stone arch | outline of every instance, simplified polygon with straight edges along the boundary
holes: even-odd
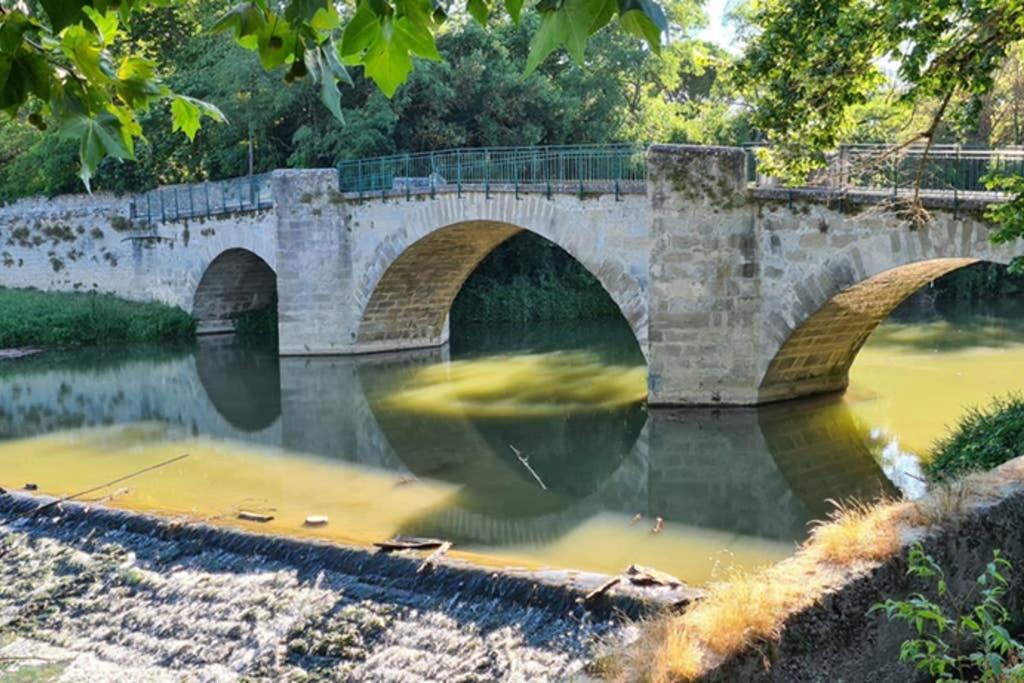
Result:
[[[264,308],[275,303],[277,295],[277,274],[265,260],[253,252],[243,248],[230,248],[217,255],[205,269],[195,289],[192,306],[192,314],[198,321],[197,333],[202,334],[221,333],[234,331],[237,318],[243,313]]]
[[[549,220],[541,224],[525,225],[505,220],[486,220],[472,219],[455,222],[420,234],[405,228],[380,245],[367,273],[377,278],[364,284],[359,290],[370,295],[362,302],[357,301],[361,311],[356,336],[357,350],[365,352],[436,346],[443,344],[448,338],[448,313],[464,282],[484,258],[503,242],[521,231],[528,230],[550,241],[581,263],[602,285],[630,325],[646,357],[647,351],[647,314],[646,281],[635,276],[619,262],[612,260],[597,260],[584,254],[574,245],[559,239],[558,231],[550,228],[556,222]]]
[[[859,351],[875,328],[903,301],[926,284],[953,271],[983,260],[1004,265],[1024,252],[1024,242],[995,245],[988,240],[993,226],[973,214],[960,215],[938,210],[927,224],[913,230],[899,216],[867,212],[852,216],[824,207],[811,207],[811,216],[803,230],[771,220],[766,232],[768,269],[781,275],[767,278],[758,369],[758,403],[842,391],[848,384],[848,372]]]

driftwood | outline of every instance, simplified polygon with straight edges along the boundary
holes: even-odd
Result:
[[[596,588],[585,595],[583,599],[584,604],[590,603],[603,595],[620,583],[622,579],[621,576],[616,576],[609,579]]]
[[[252,511],[240,510],[237,515],[237,518],[246,521],[261,523],[266,523],[276,519],[273,515]]]
[[[510,444],[509,447],[513,452],[516,457],[532,476],[538,484],[542,490],[547,490],[547,487],[544,482],[535,470],[530,465],[528,456],[523,455],[522,452]]]
[[[23,488],[26,491],[37,491],[38,489],[38,485],[34,483],[26,483]]]
[[[428,550],[439,549],[448,542],[439,539],[415,537],[397,536],[388,541],[378,542],[372,544],[382,551],[387,552],[402,550]]]
[[[63,497],[37,508],[33,514],[38,514],[58,506],[62,503],[73,500],[82,496],[102,490],[114,485],[180,461],[188,457],[190,454],[183,454],[154,465],[139,470],[129,474],[79,492]]]
[[[654,527],[649,531],[653,534],[658,534],[663,530],[664,526],[664,521],[662,517],[658,517],[657,516]]]
[[[633,585],[642,586],[658,586],[679,587],[684,585],[682,581],[675,577],[659,570],[638,565],[630,565],[624,574]]]
[[[328,516],[310,515],[312,516],[307,516],[304,522],[304,526],[309,527],[322,527],[327,525],[329,521]]]
[[[445,541],[429,556],[428,556],[418,568],[416,573],[422,573],[430,569],[439,562],[440,559],[450,550],[453,545],[451,542]]]

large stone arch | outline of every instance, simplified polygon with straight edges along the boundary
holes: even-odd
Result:
[[[219,253],[206,267],[196,286],[192,303],[192,314],[197,320],[197,333],[204,334],[230,332],[234,331],[237,318],[245,312],[261,309],[274,304],[277,296],[277,279],[275,271],[265,260],[252,251],[242,248],[230,248]]]
[[[434,201],[391,203],[387,208],[401,212],[395,229],[389,230],[365,253],[358,256],[360,278],[354,301],[358,315],[353,335],[357,352],[436,346],[447,340],[447,314],[464,281],[492,250],[516,233],[527,230],[556,244],[584,266],[602,285],[630,325],[643,352],[647,353],[648,323],[647,276],[649,254],[645,219],[631,205],[643,198],[627,197],[622,203],[603,197],[582,202],[576,197],[556,197],[553,201],[537,196],[517,198],[508,194],[489,198],[471,195],[445,195]],[[634,244],[619,237],[613,242],[607,234],[624,232],[620,224],[632,215],[638,224]],[[356,221],[374,222],[372,214],[355,217]],[[385,208],[372,206],[367,213]]]
[[[845,390],[850,367],[871,333],[896,307],[920,288],[950,272],[981,261],[1006,264],[1023,251],[1020,244],[994,246],[988,240],[990,226],[973,218],[959,219],[947,214],[937,215],[930,224],[914,231],[895,218],[876,224],[856,218],[842,222],[821,209],[820,225],[838,227],[840,242],[850,233],[847,247],[821,251],[829,256],[801,269],[788,283],[788,293],[773,301],[762,336],[762,368],[758,393],[758,403]]]

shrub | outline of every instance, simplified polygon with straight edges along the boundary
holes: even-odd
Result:
[[[976,598],[974,589],[960,600],[951,599],[942,570],[918,543],[910,549],[908,574],[934,583],[936,596],[941,603],[933,601],[921,593],[915,593],[905,600],[888,600],[873,606],[872,611],[884,611],[889,619],[903,621],[914,629],[916,637],[906,640],[901,646],[900,661],[912,663],[918,671],[926,672],[933,680],[963,681],[967,680],[991,682],[1024,680],[1024,646],[1012,637],[1006,627],[1012,617],[1002,603],[1007,587],[1006,573],[1012,569],[1011,565],[995,550],[993,559],[976,581],[977,596],[975,604],[969,603]]]
[[[993,468],[1024,453],[1024,398],[1016,394],[996,400],[987,409],[970,409],[960,420],[949,436],[937,442],[933,450],[933,457],[924,467],[926,475],[934,481],[944,480],[976,470],[985,470]]]
[[[43,346],[47,347],[81,345],[170,341],[191,337],[195,330],[195,320],[181,309],[162,304],[133,302],[108,295],[89,293],[54,293],[28,289],[0,289],[0,348],[24,346]]]

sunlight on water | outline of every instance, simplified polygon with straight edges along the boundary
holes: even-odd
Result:
[[[111,502],[116,506],[223,524],[239,524],[253,530],[311,536],[361,543],[386,539],[409,518],[447,499],[454,487],[437,482],[410,481],[396,474],[376,471],[313,457],[298,457],[236,443],[184,437],[155,423],[119,427],[65,432],[55,435],[0,443],[0,486],[14,490],[32,482],[49,495],[65,496],[188,453],[190,457],[82,499],[95,500],[119,491]],[[237,520],[239,510],[271,515],[275,518],[267,523],[242,523]],[[306,528],[303,523],[309,515],[326,515],[333,521],[325,528]]]
[[[517,355],[496,355],[423,367],[410,372],[404,379],[401,387],[384,400],[385,407],[427,415],[463,415],[469,417],[536,417],[578,412],[607,410],[638,403],[647,396],[647,372],[644,366],[607,365],[597,354],[586,352],[553,352]]]
[[[886,323],[874,333],[858,356],[852,370],[846,402],[859,419],[872,428],[883,431],[898,442],[900,450],[927,457],[935,440],[946,434],[970,406],[988,406],[993,398],[1024,389],[1024,339],[1018,330],[995,321],[967,326],[955,326],[945,321],[912,324]]]
[[[854,365],[847,394],[748,409],[646,410],[646,368],[627,327],[627,343],[607,343],[608,330],[534,325],[519,340],[505,329],[483,342],[466,339],[452,362],[438,349],[387,358],[288,358],[210,340],[187,349],[139,349],[113,356],[83,349],[0,364],[0,486],[16,490],[32,482],[44,493],[65,496],[188,452],[189,458],[85,498],[96,501],[125,486],[108,504],[190,520],[365,545],[401,534],[432,536],[455,542],[455,555],[492,565],[568,568],[617,574],[631,563],[653,566],[697,584],[714,578],[731,566],[754,567],[786,557],[807,535],[808,524],[829,514],[832,500],[922,492],[918,458],[970,405],[985,405],[995,396],[1024,388],[1024,334],[1013,320],[973,317],[964,322],[886,323],[869,340]],[[262,525],[237,519],[239,510],[271,514],[275,519]],[[329,517],[327,527],[304,527],[310,515]]]

